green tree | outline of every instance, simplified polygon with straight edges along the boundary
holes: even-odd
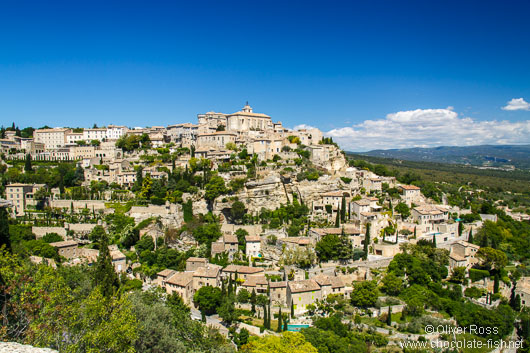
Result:
[[[102,295],[106,297],[111,297],[118,288],[119,286],[119,280],[112,263],[112,259],[108,247],[108,240],[107,236],[103,236],[100,242],[100,246],[99,253],[95,266],[93,274],[93,282],[94,286],[100,286]]]
[[[451,274],[450,281],[456,283],[464,283],[465,279],[466,272],[466,268],[464,267],[454,267]]]
[[[247,344],[250,336],[248,330],[244,328],[241,328],[239,334],[238,334],[234,336],[234,342],[238,347],[239,348],[244,345]]]
[[[339,236],[334,234],[328,234],[323,236],[321,240],[316,244],[315,250],[319,259],[322,261],[329,261],[337,258],[338,254],[339,247],[341,243]]]
[[[92,230],[88,237],[91,242],[100,244],[99,243],[103,240],[103,238],[107,237],[107,235],[104,228],[100,225],[96,225]]]
[[[408,218],[410,215],[410,209],[406,203],[401,202],[396,205],[395,210],[397,212],[401,215],[403,219]]]
[[[278,321],[277,328],[277,332],[282,332],[282,321],[283,317],[282,316],[281,307],[280,307],[278,315]]]
[[[364,254],[363,256],[363,260],[367,260],[369,248],[370,240],[370,229],[371,225],[372,224],[368,223],[366,225],[366,230],[364,242],[363,247]]]
[[[227,189],[223,178],[219,176],[213,176],[210,180],[205,186],[205,198],[210,204],[219,196],[223,194],[226,194],[228,190]]]
[[[246,209],[245,204],[240,201],[235,201],[232,205],[230,212],[232,219],[235,223],[239,224],[241,223],[246,212]]]
[[[483,265],[490,269],[499,270],[505,267],[507,263],[507,256],[503,251],[494,249],[489,247],[481,247],[477,253],[477,257],[483,261]]]
[[[33,171],[32,164],[31,155],[28,153],[27,155],[26,153],[25,164],[24,170],[28,173]]]
[[[6,208],[0,207],[0,249],[3,244],[5,246],[7,250],[11,250],[10,230],[9,225],[8,214]]]
[[[397,276],[392,272],[390,272],[384,277],[382,281],[383,283],[382,290],[389,295],[394,296],[396,296],[400,294],[403,289],[403,280],[402,278]]]
[[[199,310],[207,315],[211,315],[217,313],[217,308],[221,305],[223,296],[220,288],[209,286],[204,286],[197,291],[194,296],[194,303],[198,306]]]
[[[237,295],[237,301],[241,303],[248,303],[249,299],[250,299],[251,295],[247,289],[243,288],[241,289],[240,289]]]
[[[239,320],[239,310],[236,309],[234,304],[235,300],[234,295],[226,296],[222,299],[221,305],[217,308],[217,312],[224,322],[230,325],[235,321]]]
[[[246,345],[242,346],[241,351],[245,353],[317,353],[318,351],[311,343],[307,342],[304,336],[300,333],[289,332],[287,331],[278,336],[272,335],[267,335],[259,338],[255,337],[251,337]]]
[[[55,233],[47,233],[42,239],[43,241],[47,243],[51,243],[63,241],[63,239],[59,234]]]
[[[353,305],[358,307],[365,308],[374,305],[379,295],[376,281],[364,281],[364,282],[355,283],[353,292],[351,294],[351,301]]]

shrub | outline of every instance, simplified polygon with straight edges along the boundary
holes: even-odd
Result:
[[[490,276],[490,275],[489,271],[485,270],[475,269],[469,269],[469,277],[473,283],[474,282],[475,282],[483,279]]]
[[[464,294],[466,297],[478,299],[484,295],[484,290],[473,286],[472,287],[466,288],[464,292]]]

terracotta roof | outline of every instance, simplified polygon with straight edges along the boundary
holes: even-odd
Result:
[[[177,272],[170,277],[166,279],[166,283],[172,284],[183,287],[187,286],[193,279],[194,274],[192,273],[194,272]]]
[[[168,276],[175,272],[176,272],[176,271],[169,269],[165,269],[157,273],[157,276],[167,277]]]
[[[422,190],[418,187],[413,185],[400,185],[399,187],[405,190]]]
[[[223,272],[231,272],[235,273],[236,272],[242,274],[252,274],[261,272],[265,272],[263,268],[245,266],[235,265],[228,265],[227,267],[223,269]]]
[[[334,276],[330,276],[330,280],[331,282],[332,288],[341,288],[345,287],[345,286],[342,280],[338,277]]]
[[[342,228],[312,228],[313,231],[316,232],[321,235],[331,234],[340,235],[342,234]],[[344,226],[344,231],[346,235],[353,234],[361,234],[360,230],[355,227],[349,226]]]
[[[220,242],[213,242],[211,245],[211,252],[215,254],[224,252],[224,243]]]
[[[285,281],[281,281],[277,282],[270,282],[269,284],[270,288],[286,288],[287,286],[287,282]]]
[[[220,268],[216,266],[209,266],[207,267],[199,267],[195,272],[192,277],[201,277],[214,278],[218,277]]]
[[[247,242],[260,242],[261,240],[262,239],[258,236],[248,235],[250,236],[245,236],[246,243]]]
[[[88,263],[93,263],[97,261],[97,258],[99,254],[99,250],[95,249],[79,248],[78,251],[78,256],[86,259]]]
[[[67,240],[69,241],[62,241],[51,243],[48,245],[59,248],[73,246],[77,246],[78,244],[77,242],[72,240]]]
[[[315,280],[311,279],[308,280],[294,281],[289,282],[288,285],[291,292],[292,293],[296,293],[314,291],[320,290],[320,286],[319,285]]]
[[[363,216],[367,217],[371,217],[376,216],[376,214],[371,212],[361,212],[360,214]]]
[[[186,260],[188,262],[201,262],[206,263],[209,261],[205,258],[197,257],[191,257]]]
[[[311,278],[314,280],[321,286],[323,286],[327,285],[331,286],[331,281],[328,275],[321,274]]]
[[[224,243],[238,243],[238,240],[236,236],[235,235],[227,234],[223,236],[223,239]]]
[[[461,255],[454,254],[450,254],[449,257],[454,260],[459,262],[464,261],[466,261],[465,257],[459,256]]]
[[[369,206],[370,204],[370,200],[366,199],[360,199],[362,200],[358,200],[354,201],[354,203],[360,206]]]
[[[114,250],[110,251],[111,258],[114,260],[120,259],[124,259],[127,257],[119,250]]]
[[[242,284],[242,286],[251,287],[255,287],[258,285],[266,285],[268,284],[267,280],[263,274],[258,274],[260,275],[252,275],[248,276],[246,280]]]
[[[480,246],[473,244],[463,240],[460,240],[455,243],[465,247],[469,247],[479,249],[480,247]]]
[[[311,243],[311,242],[310,238],[306,237],[289,237],[285,238],[279,239],[280,241],[294,244],[301,245],[307,245]]]
[[[422,205],[424,206],[419,206],[412,209],[421,214],[425,214],[436,215],[441,214],[445,212],[448,212],[443,208],[438,206],[432,205]]]

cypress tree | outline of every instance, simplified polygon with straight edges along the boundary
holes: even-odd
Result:
[[[460,221],[458,227],[458,233],[459,237],[462,236],[463,229],[463,225],[462,221]]]
[[[340,225],[340,215],[341,211],[342,210],[338,209],[337,210],[335,222],[335,226],[337,229]]]
[[[266,305],[262,307],[263,309],[263,325],[264,329],[267,329],[268,325],[267,320],[268,320],[267,307]]]
[[[294,317],[294,304],[295,303],[291,302],[291,319],[295,318]]]
[[[415,240],[416,238],[416,225],[414,228],[414,236],[413,234]]]
[[[269,331],[271,328],[271,310],[270,303],[269,301],[268,312],[267,310],[268,317],[267,322]]]
[[[119,280],[114,268],[112,264],[112,260],[108,246],[108,241],[106,233],[102,238],[100,242],[100,246],[99,253],[96,264],[94,270],[94,276],[93,278],[94,286],[101,286],[102,293],[105,297],[109,297],[113,295],[115,290],[119,287]]]
[[[509,305],[515,310],[515,305],[516,299],[515,291],[516,287],[516,283],[513,283],[513,285],[511,289],[511,293],[509,301]]]
[[[392,309],[390,305],[388,308],[388,311],[386,323],[389,326],[391,326],[392,318]]]
[[[437,244],[436,235],[433,235],[433,244],[435,248]]]
[[[519,312],[521,309],[521,298],[519,294],[517,294],[515,298],[515,304],[513,308],[516,312]]]
[[[32,166],[31,154],[30,156],[29,152],[26,156],[25,162],[25,166],[24,168],[25,172],[31,172],[33,171]]]
[[[468,241],[469,243],[473,243],[473,238],[472,229],[470,229],[468,236]]]
[[[500,277],[498,271],[499,270],[495,270],[494,281],[494,293],[498,293],[499,289],[499,285]]]
[[[253,289],[250,297],[251,307],[252,314],[256,312],[255,308],[256,300],[256,296],[255,289]]]
[[[4,244],[7,250],[11,250],[11,244],[9,230],[9,225],[8,214],[6,209],[2,207],[1,209],[0,207],[0,247]]]
[[[278,321],[277,332],[281,332],[282,330],[282,315],[281,308],[280,306],[278,317]]]
[[[344,223],[346,219],[346,200],[344,194],[342,198],[341,211],[341,222],[343,222]]]
[[[364,252],[363,256],[363,260],[366,260],[368,255],[369,246],[370,240],[370,230],[371,224],[369,223],[367,223],[366,227],[366,231],[364,243],[364,249],[363,247]]]

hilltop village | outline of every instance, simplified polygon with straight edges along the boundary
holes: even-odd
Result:
[[[139,128],[112,125],[89,128],[3,128],[0,142],[3,197],[1,205],[12,252],[34,264],[32,273],[69,271],[78,268],[97,272],[94,282],[108,298],[118,291],[154,293],[178,302],[188,321],[215,329],[219,337],[201,335],[227,351],[238,349],[253,352],[279,338],[303,337],[306,352],[359,351],[401,349],[399,342],[430,339],[453,340],[453,336],[425,331],[425,324],[446,324],[462,326],[499,327],[499,333],[476,333],[476,339],[518,337],[513,325],[518,311],[530,304],[530,278],[526,271],[528,241],[516,232],[529,232],[525,221],[511,219],[508,210],[484,202],[465,209],[453,205],[445,197],[440,203],[426,196],[422,188],[389,175],[384,168],[349,159],[333,140],[316,128],[291,130],[264,114],[255,112],[247,103],[241,110],[230,114],[211,112],[197,115],[197,122]],[[138,351],[148,351],[145,341],[150,333],[145,327],[129,340]],[[31,343],[61,349],[52,341],[36,335]],[[4,261],[3,281],[17,278],[12,267]],[[124,336],[122,323],[115,337]],[[464,193],[479,196],[480,189]]]

